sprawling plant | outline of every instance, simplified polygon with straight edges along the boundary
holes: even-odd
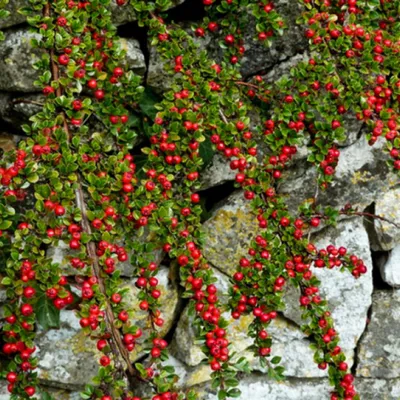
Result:
[[[116,2],[121,7],[134,7],[140,25],[146,27],[151,45],[164,62],[170,87],[159,101],[143,86],[141,78],[128,69],[111,17],[109,0],[71,1],[30,0],[21,11],[42,39],[32,41],[43,53],[36,67],[42,73],[36,83],[45,95],[43,109],[23,128],[28,137],[19,142],[17,150],[4,154],[0,167],[0,249],[2,284],[6,286],[8,299],[2,329],[3,376],[7,379],[11,399],[38,398],[35,350],[35,333],[39,324],[45,329],[56,327],[60,309],[67,307],[77,310],[83,331],[95,340],[101,355],[98,374],[82,394],[82,399],[135,399],[135,382],[147,383],[153,400],[196,399],[196,391],[177,389],[174,369],[163,362],[168,358],[167,342],[162,337],[161,293],[158,287],[158,263],[154,251],[162,249],[168,259],[177,264],[184,297],[191,298],[190,307],[219,398],[239,397],[237,371],[250,371],[244,359],[231,354],[228,323],[222,316],[226,308],[220,303],[213,273],[202,252],[204,235],[201,228],[200,175],[215,151],[221,154],[236,173],[235,182],[250,202],[260,230],[232,276],[229,307],[234,320],[251,313],[254,317],[247,334],[254,340],[251,348],[271,377],[284,378],[279,357],[273,357],[273,342],[266,330],[284,306],[282,297],[287,284],[299,288],[304,321],[303,331],[312,338],[317,367],[328,370],[333,392],[330,399],[359,400],[326,300],[322,300],[312,267],[347,270],[356,278],[367,272],[363,261],[343,247],[318,249],[310,242],[310,231],[322,224],[334,224],[340,215],[363,215],[349,206],[342,209],[324,208],[318,203],[318,190],[324,190],[333,179],[340,155],[338,145],[346,140],[345,118],[352,115],[365,123],[368,142],[372,145],[381,137],[387,142],[388,161],[396,171],[400,169],[399,108],[400,85],[398,53],[400,49],[399,1],[395,0],[303,0],[304,13],[299,21],[311,45],[308,58],[291,69],[290,74],[272,83],[258,75],[247,81],[240,74],[241,60],[247,49],[243,33],[248,24],[255,26],[255,40],[269,46],[276,36],[285,34],[286,21],[269,0],[203,0],[208,16],[190,31],[165,20],[173,0]],[[276,187],[300,146],[308,146],[308,160],[318,171],[315,199],[302,202],[297,215],[292,215]],[[138,327],[128,304],[119,266],[127,262],[133,267],[141,310],[149,315],[145,329]],[[47,248],[68,245],[67,269],[47,256]],[[220,59],[213,60],[200,45],[208,34],[221,45]],[[143,363],[132,363],[136,345],[148,356]],[[251,130],[253,109],[261,115],[263,125]]]

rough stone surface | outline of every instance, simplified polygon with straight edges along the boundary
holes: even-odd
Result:
[[[376,219],[374,222],[374,227],[375,235],[373,235],[374,239],[372,243],[372,248],[375,250],[391,250],[398,244],[400,244],[400,229],[389,222],[383,221]],[[400,188],[396,187],[383,193],[376,199],[375,206],[375,214],[384,217],[400,226]]]
[[[262,375],[254,374],[245,378],[239,383],[239,388],[242,392],[241,396],[237,398],[240,400],[250,399],[265,400],[298,400],[302,399],[313,400],[329,399],[330,388],[328,382],[321,380],[315,380],[308,382],[293,380],[295,381],[287,381],[280,383],[271,380]],[[205,400],[216,400],[217,398],[216,393],[207,388],[202,398]]]
[[[40,35],[32,33],[26,28],[19,30],[11,30],[6,33],[4,42],[0,45],[0,90],[7,91],[34,92],[40,90],[33,85],[34,80],[38,78],[39,74],[35,69],[34,71],[33,66],[39,59],[40,49],[32,49],[30,41],[34,38],[39,39]]]
[[[41,388],[43,392],[46,392],[52,396],[56,400],[81,400],[80,392],[73,392],[61,389],[47,387],[43,385]],[[0,400],[10,400],[10,395],[7,389],[7,383],[1,379],[0,384]]]
[[[39,364],[39,378],[48,385],[66,389],[81,389],[96,373],[98,366],[98,358],[101,353],[96,350],[95,342],[86,337],[80,327],[78,318],[73,311],[61,311],[61,325],[59,330],[52,330],[39,333],[37,341]],[[179,301],[178,290],[169,277],[170,270],[165,267],[160,267],[158,286],[164,300],[160,309],[162,317],[165,321],[164,325],[160,330],[161,335],[165,335],[169,330],[174,322],[178,309]],[[134,281],[129,281],[125,285],[129,290],[126,300],[132,313],[132,321],[143,330],[148,324],[147,314],[139,309],[139,301],[137,297],[138,290],[135,286]],[[131,354],[132,362],[141,356],[142,348],[138,345]]]
[[[383,256],[379,259],[378,263],[382,279],[391,286],[396,287],[400,287],[400,245],[398,245],[390,252],[388,257]]]
[[[381,139],[372,147],[368,145],[366,138],[362,137],[352,145],[342,150],[333,183],[324,191],[319,193],[319,200],[321,204],[342,208],[347,202],[362,210],[375,201],[386,191],[397,184],[398,180],[386,164],[387,156],[383,150],[384,143]],[[290,210],[295,211],[301,202],[314,196],[316,189],[316,170],[312,168],[295,168],[286,173],[279,187],[279,191],[286,195]]]
[[[222,271],[229,274],[233,273],[236,269],[240,258],[246,254],[248,245],[250,241],[256,234],[258,225],[256,218],[251,212],[250,203],[244,199],[242,192],[239,191],[234,193],[217,206],[210,219],[206,221],[203,226],[206,236],[204,250],[205,257],[215,266]]]
[[[400,378],[400,290],[395,290],[391,291],[375,291],[373,298],[372,313],[370,322],[367,330],[361,341],[358,355],[359,361],[357,370],[357,374],[362,377],[386,379],[395,378]]]
[[[44,96],[40,94],[35,94],[19,95],[0,93],[0,118],[11,126],[17,130],[22,130],[21,126],[29,122],[29,118],[37,113],[42,109],[41,105],[44,100]],[[29,102],[39,103],[35,104]]]
[[[131,6],[127,4],[123,6],[118,6],[113,0],[110,4],[110,9],[112,13],[112,20],[115,25],[122,25],[127,23],[132,22],[137,20],[136,14]],[[173,0],[173,7],[181,4],[186,0]]]
[[[89,382],[96,373],[98,366],[97,360],[101,353],[97,351],[95,343],[85,336],[79,325],[79,320],[73,311],[61,311],[61,325],[59,330],[52,330],[45,332],[39,333],[36,341],[38,350],[37,355],[39,360],[38,367],[38,377],[44,382],[50,385],[65,389],[79,389]]]
[[[0,76],[0,90],[6,91],[29,92],[38,92],[39,88],[34,85],[34,81],[39,77],[39,72],[33,69],[33,64],[39,60],[40,49],[33,49],[31,45],[31,38],[37,39],[41,36],[32,33],[27,29],[20,30],[12,30],[7,33],[4,43],[0,47],[0,69],[2,73]],[[143,75],[146,67],[143,53],[140,49],[139,42],[134,39],[121,39],[121,46],[127,53],[126,61],[130,69],[139,75]],[[19,72],[15,74],[16,68],[19,68]]]
[[[171,269],[161,265],[157,277],[159,281],[158,288],[160,291],[162,300],[160,308],[163,320],[165,321],[163,326],[160,330],[161,335],[165,335],[172,326],[179,310],[179,302],[180,302],[177,284],[174,276],[175,272]],[[129,306],[133,314],[132,319],[139,327],[143,328],[147,327],[148,321],[148,314],[140,310],[139,305],[140,302],[138,298],[139,289],[136,288],[135,283],[136,280],[131,280],[126,285],[130,290],[126,298],[126,302]]]
[[[236,172],[230,169],[229,164],[223,157],[216,153],[210,165],[205,169],[201,175],[201,189],[203,190],[220,185],[229,181],[233,181],[235,178]]]
[[[132,71],[139,75],[144,75],[146,69],[146,65],[144,56],[140,48],[140,44],[137,40],[130,38],[121,38],[120,41],[121,46],[126,52],[126,60],[127,64]]]
[[[344,221],[339,223],[337,227],[328,229],[319,233],[314,240],[318,249],[323,248],[330,244],[337,246],[345,246],[350,254],[354,254],[362,259],[369,271],[359,279],[355,279],[350,273],[346,272],[341,273],[339,270],[314,269],[315,274],[321,281],[321,295],[326,298],[331,309],[335,324],[340,336],[342,348],[349,353],[354,350],[366,326],[368,311],[371,304],[371,296],[373,287],[372,282],[372,262],[367,233],[360,219],[355,219]]]
[[[299,3],[295,4],[289,0],[278,0],[274,2],[279,13],[288,17],[288,27],[283,36],[275,38],[270,48],[268,48],[253,39],[256,35],[255,30],[255,24],[252,22],[253,18],[249,16],[250,21],[247,26],[244,36],[247,50],[241,62],[242,67],[241,71],[244,77],[265,73],[277,64],[283,62],[299,53],[303,53],[307,47],[307,42],[303,33],[304,29],[294,23],[302,12],[302,8]],[[170,87],[171,81],[165,71],[163,62],[155,50],[151,46],[150,51],[150,58],[147,82],[152,88],[158,92],[162,92]],[[220,62],[222,52],[216,41],[212,41],[207,37],[204,39],[193,38],[200,46],[201,50],[206,49],[210,56]],[[191,31],[190,26],[183,22],[182,26],[189,34]]]
[[[362,379],[360,378],[356,380],[356,386],[363,400],[398,400],[400,397],[400,379],[395,379],[391,380],[385,379]]]
[[[15,25],[20,24],[26,21],[26,17],[18,13],[18,9],[22,7],[26,6],[26,2],[23,0],[10,0],[6,6],[3,8],[6,10],[10,13],[8,17],[6,18],[0,18],[0,29],[2,29],[10,27]]]
[[[73,275],[79,274],[79,270],[77,270],[71,267],[68,257],[76,253],[68,248],[70,247],[61,240],[57,246],[50,247],[47,251],[47,256],[52,259],[52,263],[58,263],[62,269],[64,269],[66,274]],[[128,254],[128,260],[124,262],[119,262],[115,265],[120,272],[123,277],[133,277],[135,269],[129,260],[132,254]],[[163,257],[163,253],[162,249],[155,249],[151,254],[152,256],[151,258],[158,266],[161,262]],[[140,241],[151,241],[152,233],[146,231],[141,237],[136,240]]]
[[[300,377],[309,378],[326,376],[325,372],[318,369],[313,360],[313,351],[309,348],[310,342],[301,331],[297,325],[287,319],[279,316],[268,328],[268,332],[273,339],[273,356],[278,356],[282,357],[281,365],[285,367],[285,375],[289,377]],[[196,344],[197,333],[193,323],[193,319],[188,313],[187,307],[182,314],[176,329],[174,335],[170,350],[175,357],[189,367],[197,367],[205,357],[200,346]],[[232,344],[232,351],[237,352],[239,358],[245,354],[250,362],[251,367],[257,370],[263,370],[259,363],[258,358],[254,357],[247,349],[252,343],[252,339],[247,336],[248,328],[253,319],[253,316],[245,316],[238,320],[233,320],[227,312],[224,316],[229,322],[228,335]],[[227,276],[215,270],[217,281],[215,284],[221,293],[225,292],[229,285],[229,280]],[[225,305],[229,299],[224,297],[220,299]],[[200,375],[202,370],[200,366],[197,373]]]
[[[372,262],[367,233],[360,220],[352,220],[341,221],[336,228],[325,229],[317,234],[312,239],[319,250],[330,244],[346,247],[350,253],[362,258],[369,272],[356,281],[348,271],[342,273],[338,270],[312,269],[321,282],[321,296],[327,300],[341,340],[341,346],[345,352],[350,366],[353,362],[354,351],[366,326],[369,308],[371,304],[372,282]],[[300,294],[299,290],[292,287],[287,289],[284,298],[287,305],[283,315],[300,326],[303,322],[298,304]]]
[[[301,14],[302,8],[299,2],[294,2],[290,0],[278,0],[273,2],[278,12],[286,17],[288,29],[286,29],[283,36],[275,38],[270,48],[267,48],[258,42],[254,42],[253,38],[256,36],[255,29],[255,24],[249,23],[247,31],[245,33],[245,40],[249,47],[242,61],[242,66],[241,71],[244,76],[250,76],[255,74],[259,74],[267,70],[276,64],[289,58],[298,53],[302,53],[307,47],[307,42],[304,36],[304,28],[296,24],[296,20]]]

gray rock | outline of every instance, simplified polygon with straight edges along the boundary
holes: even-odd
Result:
[[[273,340],[272,349],[272,355],[282,357],[281,365],[285,368],[285,375],[289,377],[307,378],[322,377],[326,376],[326,372],[319,370],[313,359],[313,352],[310,348],[310,342],[297,326],[287,319],[280,316],[266,329]],[[193,317],[189,315],[187,307],[180,317],[170,348],[171,354],[186,365],[190,367],[197,367],[197,372],[192,372],[193,379],[207,380],[206,373],[199,365],[205,356],[196,340],[198,335],[193,322]],[[249,361],[251,367],[255,370],[264,370],[259,364],[259,359],[246,349],[253,344],[253,340],[247,336],[249,326],[253,320],[253,315],[242,316],[240,320],[233,320],[228,312],[223,315],[229,321],[228,334],[232,346],[231,351],[237,353],[237,358],[245,355]],[[226,293],[229,286],[229,281],[228,277],[214,269],[214,273],[217,279],[216,285],[220,293]],[[226,295],[220,297],[223,304],[227,304],[229,299]]]
[[[398,180],[386,164],[387,156],[383,151],[384,141],[380,140],[372,147],[367,144],[366,137],[362,137],[352,145],[341,150],[339,161],[333,181],[326,191],[319,191],[319,203],[325,206],[329,205],[334,207],[341,208],[347,203],[351,203],[355,207],[362,210],[382,196],[382,192],[386,191],[397,184]],[[286,173],[279,186],[279,192],[286,195],[286,202],[290,210],[295,212],[300,204],[306,199],[313,198],[316,190],[316,168],[301,168],[295,166]]]
[[[327,300],[330,309],[335,323],[335,327],[339,333],[341,341],[340,345],[345,352],[349,365],[353,363],[354,351],[360,338],[364,331],[367,321],[368,311],[371,304],[372,282],[372,262],[367,233],[360,220],[352,220],[341,221],[336,228],[325,229],[312,237],[312,241],[318,249],[324,248],[328,245],[343,246],[348,249],[349,254],[354,254],[363,260],[368,269],[367,274],[356,280],[350,273],[324,269],[311,268],[321,283],[320,289],[322,297]],[[301,319],[301,312],[298,306],[300,294],[298,289],[292,287],[287,289],[283,299],[286,303],[285,316],[299,325],[305,322]]]
[[[355,348],[365,328],[367,321],[367,314],[372,301],[371,296],[373,287],[372,280],[372,262],[367,233],[360,219],[354,219],[341,222],[334,228],[330,228],[317,234],[313,241],[318,249],[322,249],[328,245],[332,244],[338,247],[343,246],[348,249],[349,254],[353,254],[362,259],[368,269],[368,273],[356,280],[348,271],[342,273],[337,270],[320,269],[316,268],[313,269],[315,274],[321,281],[321,293],[322,297],[327,299],[335,324],[340,336],[341,342],[341,347],[350,355]]]
[[[38,376],[40,380],[46,384],[64,389],[80,390],[86,383],[90,382],[92,377],[97,373],[98,365],[98,358],[102,355],[96,348],[95,342],[85,336],[79,324],[79,320],[73,311],[61,311],[61,325],[59,330],[51,330],[39,333],[36,342],[38,350],[36,354],[39,360],[38,365]]]
[[[10,0],[6,6],[3,8],[6,10],[10,13],[8,17],[6,18],[0,18],[0,29],[2,29],[10,27],[19,24],[23,23],[26,21],[26,17],[18,13],[18,10],[23,7],[27,5],[25,1],[21,0]]]
[[[285,75],[290,75],[292,68],[302,62],[308,62],[310,55],[307,51],[301,54],[297,54],[290,58],[275,65],[269,70],[267,74],[263,75],[264,80],[271,83],[276,82]],[[343,122],[347,137],[345,141],[338,144],[341,147],[346,147],[356,142],[360,135],[360,132],[363,126],[363,122],[358,120],[353,112],[350,111],[343,115]],[[300,157],[304,158],[308,155],[308,151],[304,152],[304,148],[301,147],[297,150],[304,154],[296,154],[295,159]]]
[[[145,58],[140,48],[140,44],[136,39],[128,38],[120,38],[121,48],[126,51],[126,56],[125,60],[130,70],[131,70],[137,74],[142,76],[145,74],[146,68]]]
[[[258,230],[258,223],[255,216],[251,211],[251,207],[249,201],[245,200],[242,191],[237,191],[217,206],[210,219],[205,222],[203,226],[205,234],[205,242],[203,252],[206,259],[223,272],[229,275],[236,271],[240,258],[247,254],[249,244],[251,240],[256,234]]]
[[[357,375],[362,377],[373,378],[387,379],[400,377],[400,337],[399,333],[400,327],[400,290],[394,290],[392,291],[376,291],[373,296],[373,300],[371,320],[359,346]]]
[[[2,72],[0,76],[0,90],[6,91],[29,92],[37,92],[39,89],[32,84],[39,77],[38,71],[33,69],[33,65],[40,59],[40,49],[33,49],[30,41],[34,38],[39,39],[40,35],[32,33],[26,28],[18,30],[11,30],[6,32],[5,39],[1,44],[0,49],[0,69]]]
[[[220,155],[215,154],[211,163],[202,173],[200,182],[201,186],[201,190],[203,190],[216,186],[220,185],[229,181],[233,181],[235,178],[236,172],[230,169],[229,162]]]
[[[375,214],[386,218],[396,224],[400,225],[400,188],[396,188],[386,191],[377,196],[375,203]],[[374,231],[372,245],[373,250],[390,250],[400,243],[400,229],[394,225],[388,222],[375,219],[374,222]]]
[[[98,367],[98,360],[101,354],[96,348],[96,343],[84,335],[79,323],[79,319],[73,311],[62,310],[61,315],[61,325],[59,330],[53,330],[39,332],[37,342],[38,351],[37,355],[39,360],[38,372],[40,380],[47,385],[70,390],[80,390],[96,374]],[[159,282],[158,288],[161,292],[161,316],[165,322],[163,327],[159,329],[161,335],[165,335],[169,331],[173,324],[179,309],[179,300],[178,289],[169,277],[170,269],[161,266],[158,276]],[[139,309],[138,289],[134,286],[136,282],[132,280],[124,285],[129,291],[126,297],[126,301],[132,314],[132,323],[139,327],[144,331],[148,324],[148,314]],[[134,351],[129,354],[133,362],[143,355],[143,349],[138,342]]]
[[[256,36],[254,23],[249,23],[244,35],[247,50],[241,63],[241,71],[244,77],[262,73],[276,64],[285,60],[293,56],[298,53],[302,53],[307,47],[307,41],[304,35],[304,28],[296,24],[296,20],[301,14],[303,9],[299,2],[294,2],[290,0],[278,0],[273,2],[276,7],[277,12],[285,18],[287,26],[282,36],[273,39],[271,47],[268,48],[252,39]]]
[[[32,38],[40,39],[40,35],[29,32],[28,28],[24,28],[19,30],[11,30],[6,33],[5,41],[0,45],[0,69],[2,73],[0,77],[0,90],[6,91],[27,92],[36,92],[40,91],[38,87],[34,86],[34,81],[39,77],[39,72],[33,69],[33,65],[38,61],[41,53],[41,49],[33,49],[31,43]],[[126,62],[130,69],[139,75],[143,75],[145,71],[145,63],[144,56],[140,49],[138,41],[133,39],[121,39],[121,47],[127,51]]]
[[[287,23],[288,27],[283,36],[274,38],[271,47],[268,48],[253,39],[256,36],[255,31],[255,25],[251,16],[244,35],[244,39],[246,44],[246,52],[241,62],[241,72],[245,78],[257,73],[261,74],[265,72],[276,64],[286,60],[298,53],[303,53],[307,46],[307,42],[303,33],[304,29],[295,23],[302,11],[300,4],[294,5],[290,0],[278,0],[274,2],[278,11],[287,17]],[[170,86],[172,81],[164,69],[164,63],[154,47],[150,46],[150,57],[147,84],[159,93],[166,91]],[[219,62],[223,54],[218,44],[218,40],[212,40],[208,37],[203,39],[194,38],[194,42],[199,44],[199,50],[207,50],[209,57]],[[182,23],[181,26],[185,29],[187,33],[191,34],[191,29],[188,23]]]
[[[378,263],[382,279],[391,286],[396,287],[400,287],[400,245],[398,245],[390,252],[388,257],[381,257],[378,261]]]
[[[160,266],[157,278],[159,282],[157,288],[161,292],[160,305],[161,318],[165,321],[163,326],[159,330],[161,337],[167,334],[173,325],[177,317],[177,314],[180,310],[180,298],[176,281],[175,270],[164,266]],[[136,278],[126,283],[125,287],[129,288],[129,292],[126,297],[126,303],[132,311],[132,323],[140,327],[144,330],[148,325],[148,313],[140,310],[139,305],[140,301],[138,297],[139,289],[135,286]],[[138,347],[136,352],[132,352],[132,355],[139,354],[140,348]]]
[[[239,387],[242,393],[238,400],[254,399],[261,400],[298,400],[302,399],[313,400],[320,400],[329,399],[330,388],[328,382],[320,379],[307,381],[308,380],[290,380],[283,382],[277,382],[272,380],[261,374],[254,374],[244,377],[240,382]],[[215,392],[206,386],[205,393],[201,399],[208,400],[217,400],[217,396]]]
[[[170,75],[165,69],[166,64],[158,52],[156,46],[152,46],[149,42],[148,46],[149,50],[149,60],[147,78],[147,85],[151,87],[154,92],[160,94],[168,90],[171,86],[176,75]],[[199,51],[205,50],[207,46],[211,41],[210,38],[200,39],[193,36],[191,28],[191,24],[185,23],[181,23],[180,25],[192,38],[195,43],[199,46]]]
[[[386,380],[388,379],[365,379],[357,378],[356,381],[356,388],[359,392],[360,396],[363,400],[398,400],[400,397],[400,379]]]
[[[329,400],[332,389],[326,380],[322,379],[298,380],[292,379],[279,383],[271,380],[263,375],[257,374],[253,374],[246,377],[240,381],[239,389],[243,392],[238,400],[245,400],[251,398],[259,400],[298,400],[302,399],[313,400]],[[400,380],[378,380],[357,378],[355,385],[357,390],[362,400],[398,400],[400,395]],[[213,392],[207,384],[204,395],[203,393],[200,398],[206,400],[217,400],[217,396]]]
[[[22,131],[21,126],[28,123],[30,117],[41,111],[43,103],[45,99],[43,95],[39,94],[26,94],[18,96],[6,93],[0,93],[0,116],[2,120],[10,124],[14,128]]]
[[[47,256],[52,259],[52,263],[58,263],[63,270],[66,275],[79,275],[80,271],[71,267],[68,257],[72,257],[76,252],[70,249],[68,245],[62,241],[59,241],[58,245],[56,246],[49,247],[47,251]],[[116,268],[121,272],[121,276],[131,278],[134,274],[135,269],[130,260],[133,253],[128,252],[128,260],[124,262],[116,262]],[[156,249],[151,252],[151,261],[155,262],[158,265],[160,265],[164,254],[162,249]],[[152,238],[152,233],[147,231],[140,237],[136,238],[136,240],[142,242],[144,241],[151,242]]]
[[[110,5],[110,9],[112,14],[112,22],[116,25],[122,25],[131,22],[138,20],[135,11],[134,13],[133,7],[129,4],[122,6],[118,6],[113,0]],[[173,4],[172,8],[183,3],[186,0],[173,0]]]

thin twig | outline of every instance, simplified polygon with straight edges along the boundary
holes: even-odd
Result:
[[[365,212],[347,211],[340,211],[340,214],[343,215],[352,215],[356,216],[367,217],[380,220],[381,221],[386,222],[394,226],[399,229],[400,229],[400,224],[398,224],[393,221],[379,215],[377,215],[370,213]]]
[[[101,274],[99,259],[96,253],[96,246],[93,241],[89,241],[86,245],[88,255],[92,262],[92,273],[97,279],[100,291],[105,298],[106,308],[105,319],[106,325],[109,330],[112,337],[110,344],[111,349],[115,357],[116,364],[120,364],[119,368],[124,372],[128,379],[136,374],[130,360],[129,354],[122,341],[120,333],[115,325],[115,321],[113,311],[107,299],[106,289]],[[81,212],[82,220],[82,228],[85,233],[90,236],[92,235],[90,223],[87,214],[82,185],[82,177],[78,175],[76,194],[76,203]],[[52,80],[56,82],[59,78],[59,69],[54,60],[54,49],[49,50],[50,56]],[[63,127],[70,141],[71,135],[68,125],[66,115],[62,111]],[[50,18],[50,3],[45,3],[43,15]],[[56,96],[59,97],[62,95],[62,89],[60,85],[56,88]],[[120,357],[122,357],[128,371],[122,367]]]
[[[259,87],[258,86],[247,82],[239,81],[235,81],[236,84],[246,86],[253,88],[257,90],[259,90]]]
[[[219,109],[219,113],[224,123],[227,124],[229,123],[227,119],[222,110],[223,109]]]

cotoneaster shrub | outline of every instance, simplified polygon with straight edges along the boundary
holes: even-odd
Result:
[[[58,326],[59,310],[67,307],[76,309],[83,331],[95,340],[101,353],[99,373],[81,395],[83,399],[137,399],[133,382],[138,379],[149,383],[153,400],[196,399],[195,391],[178,391],[173,367],[164,367],[168,344],[159,333],[164,321],[159,309],[161,301],[153,250],[161,248],[179,266],[180,280],[196,323],[219,399],[239,396],[237,373],[250,371],[245,358],[232,357],[214,276],[202,253],[201,205],[198,192],[201,172],[215,151],[222,154],[236,174],[236,184],[251,203],[261,231],[237,267],[229,293],[231,314],[236,320],[249,313],[255,316],[247,334],[255,340],[252,349],[271,377],[284,378],[279,357],[275,357],[267,326],[284,306],[282,298],[284,286],[293,285],[301,289],[299,304],[304,313],[303,331],[312,338],[316,364],[322,369],[328,369],[332,390],[331,400],[359,400],[327,303],[319,294],[319,284],[310,267],[346,270],[358,279],[367,271],[362,261],[343,247],[318,249],[309,241],[311,228],[334,223],[341,214],[364,215],[348,206],[341,209],[323,208],[318,204],[318,190],[324,190],[333,179],[340,154],[337,144],[347,139],[343,119],[350,114],[365,122],[371,146],[381,136],[386,139],[389,164],[396,170],[400,169],[399,144],[399,2],[395,0],[302,0],[305,10],[300,22],[310,43],[310,57],[277,82],[266,82],[259,76],[244,82],[238,70],[247,47],[242,34],[247,23],[256,24],[256,40],[269,45],[277,35],[285,35],[286,20],[275,10],[273,2],[264,0],[203,0],[208,16],[189,33],[176,25],[162,20],[173,3],[169,0],[117,2],[118,6],[134,8],[140,25],[147,28],[151,44],[158,52],[173,83],[158,104],[142,85],[141,78],[128,70],[110,16],[110,0],[72,1],[30,0],[22,10],[33,30],[43,38],[33,44],[43,50],[43,56],[36,66],[42,73],[37,83],[46,97],[42,110],[23,128],[29,137],[20,142],[16,151],[5,154],[1,162],[0,237],[1,268],[9,302],[2,323],[2,356],[6,361],[1,375],[7,379],[11,399],[51,398],[37,389],[35,333],[38,323],[46,330]],[[291,215],[275,186],[302,144],[309,148],[308,161],[318,169],[315,198],[302,203],[296,215]],[[148,327],[144,333],[132,320],[117,266],[128,260],[135,269],[141,310],[148,313]],[[78,273],[71,278],[45,254],[47,248],[65,242],[73,254],[67,261]],[[196,43],[210,35],[223,48],[223,60],[216,64]],[[138,343],[149,356],[144,363],[131,364],[130,353]],[[262,125],[252,131],[249,114],[253,108],[263,115]],[[141,148],[141,155],[131,155],[139,135],[147,136],[149,144]],[[91,128],[94,119],[103,126],[103,134]],[[151,244],[138,238],[146,232],[151,232]],[[263,143],[269,151],[264,157],[257,148]],[[28,199],[35,207],[22,207]]]

